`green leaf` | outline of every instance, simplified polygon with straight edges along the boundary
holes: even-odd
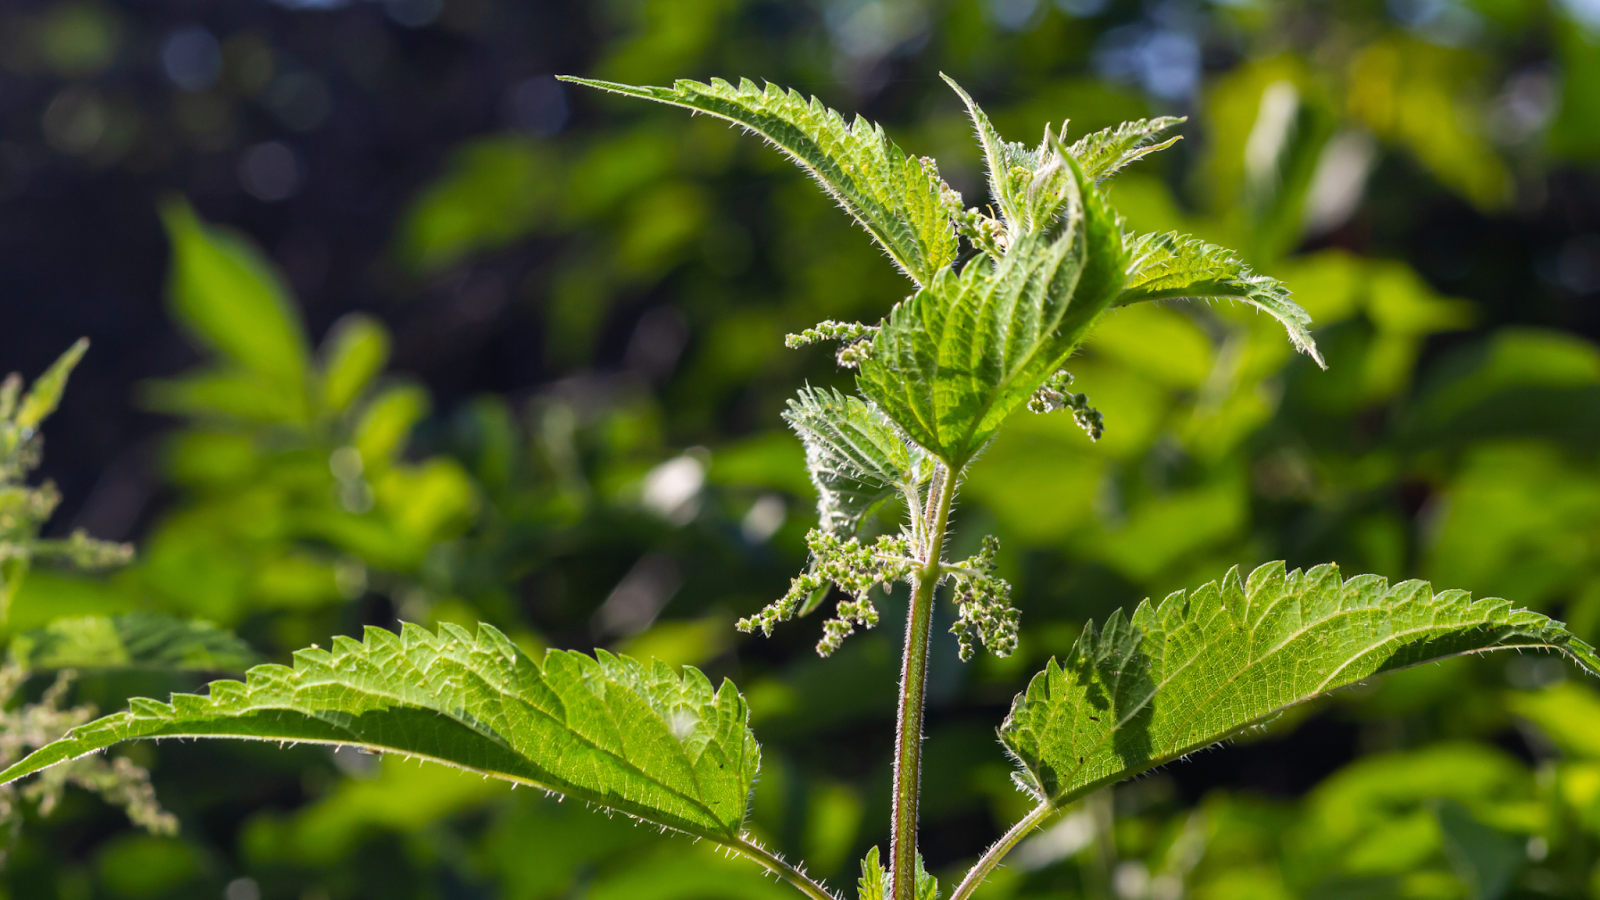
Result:
[[[236,363],[283,388],[300,389],[304,384],[309,358],[302,323],[275,269],[246,238],[201,222],[186,202],[175,200],[164,205],[161,213],[174,248],[169,284],[169,301],[175,318],[198,339]]]
[[[1086,175],[1097,182],[1103,182],[1131,163],[1175,144],[1182,136],[1175,136],[1159,142],[1155,139],[1163,132],[1187,121],[1186,117],[1169,117],[1130,121],[1088,135],[1074,143],[1069,150],[1078,160]]]
[[[412,429],[428,413],[430,402],[427,392],[418,386],[407,384],[398,384],[383,391],[369,401],[361,414],[354,431],[352,442],[366,465],[372,466],[391,461],[399,454]]]
[[[118,616],[92,616],[58,620],[13,638],[9,653],[25,669],[102,668],[221,672],[243,671],[260,660],[238,636],[211,623],[158,614],[132,613]]]
[[[1260,566],[1242,583],[1235,568],[1219,583],[1171,595],[1159,604],[1141,603],[1130,620],[1117,611],[1098,632],[1090,623],[1064,666],[1053,659],[1016,700],[1001,729],[1002,741],[1021,766],[1017,782],[1044,801],[1059,806],[1102,786],[1119,781],[1229,738],[1283,710],[1380,673],[1458,655],[1513,648],[1557,650],[1600,675],[1600,656],[1557,622],[1498,599],[1473,600],[1463,591],[1434,592],[1425,582],[1409,581],[1393,586],[1373,575],[1342,580],[1335,565],[1286,572],[1282,562]]]
[[[469,141],[452,151],[442,173],[417,193],[404,213],[395,240],[396,255],[414,273],[433,276],[484,252],[495,250],[527,236],[552,218],[567,177],[551,144],[525,135],[498,135]]]
[[[379,321],[370,316],[355,314],[344,317],[337,323],[323,344],[323,402],[331,412],[343,412],[383,368],[389,357],[390,339],[386,330]]]
[[[783,416],[799,435],[806,449],[806,465],[818,494],[820,526],[826,531],[853,533],[864,516],[881,501],[897,492],[913,489],[931,476],[932,461],[922,449],[909,443],[892,421],[872,403],[834,390],[806,388],[791,402]]]
[[[68,378],[88,348],[88,338],[81,338],[66,351],[40,376],[33,383],[16,410],[14,423],[17,427],[25,431],[36,429],[57,408]]]
[[[1022,227],[1025,186],[1040,164],[1040,152],[1027,149],[1022,143],[1004,141],[986,114],[963,88],[948,76],[941,73],[941,77],[962,99],[974,124],[979,142],[985,156],[991,191],[1006,223],[1011,226],[1013,235],[1019,235],[1028,230]]]
[[[1004,141],[980,106],[951,77],[941,75],[966,105],[986,159],[991,191],[1006,223],[1011,242],[1027,234],[1049,229],[1064,204],[1068,202],[1073,174],[1065,158],[1075,159],[1082,174],[1095,183],[1103,182],[1131,162],[1172,145],[1180,138],[1176,137],[1154,144],[1156,135],[1186,120],[1177,116],[1129,122],[1088,135],[1066,149],[1059,142],[1065,138],[1066,122],[1057,136],[1048,124],[1038,147],[1031,150],[1021,143]]]
[[[994,265],[981,253],[958,274],[945,270],[935,281],[893,309],[873,341],[870,358],[861,363],[858,382],[863,392],[914,440],[957,471],[978,452],[1008,416],[1062,365],[1121,289],[1126,265],[1119,224],[1101,192],[1085,179],[1073,160],[1065,161],[1074,178],[1066,232],[1053,240],[1038,232],[1021,237]]]
[[[138,402],[147,410],[175,415],[236,420],[269,424],[305,422],[308,414],[303,395],[299,390],[286,391],[250,372],[231,366],[203,368],[168,379],[154,379],[137,385]]]
[[[641,87],[563,76],[563,80],[715,115],[760,134],[810,172],[830,195],[872,234],[907,275],[923,286],[955,259],[958,247],[944,193],[947,189],[932,160],[908,156],[878,126],[858,116],[852,124],[817,100],[769,83],[764,89],[745,78],[737,87],[717,78],[706,84],[680,79],[671,87]]]
[[[862,874],[858,884],[858,900],[888,900],[891,890],[890,873],[881,866],[878,846],[872,846],[862,861]],[[915,886],[916,900],[937,900],[938,894],[937,880],[925,870],[920,852],[916,858],[916,869]]]
[[[146,699],[133,699],[129,710],[83,725],[0,773],[4,783],[125,740],[167,737],[214,737],[340,745],[425,759],[552,791],[728,845],[740,841],[748,798],[759,764],[759,749],[747,726],[748,706],[729,681],[716,691],[702,673],[598,652],[598,658],[552,650],[537,664],[491,626],[480,625],[476,637],[455,625],[442,625],[438,634],[406,623],[401,635],[368,627],[365,642],[335,636],[332,650],[310,649],[296,652],[294,668],[268,664],[250,670],[246,682],[214,681],[207,697],[176,693],[169,705]]]
[[[1276,280],[1253,273],[1231,251],[1186,235],[1161,233],[1139,236],[1128,245],[1130,261],[1126,286],[1115,304],[1120,307],[1144,301],[1169,299],[1228,298],[1245,302],[1271,315],[1283,325],[1295,347],[1313,358],[1322,369],[1326,366],[1309,332],[1312,321],[1310,315],[1292,300],[1286,287]]]

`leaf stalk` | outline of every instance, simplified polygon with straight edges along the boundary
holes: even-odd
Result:
[[[832,893],[809,877],[802,871],[771,851],[766,849],[747,836],[741,836],[736,843],[727,844],[730,848],[758,862],[814,900],[841,900],[838,896]]]
[[[970,870],[952,894],[949,900],[966,900],[987,878],[1003,857],[1013,849],[1019,842],[1056,811],[1056,806],[1046,802],[1040,804],[990,847]]]

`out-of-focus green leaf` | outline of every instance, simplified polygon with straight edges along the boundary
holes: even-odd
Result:
[[[459,464],[449,458],[435,458],[415,466],[396,467],[382,474],[373,485],[378,505],[387,511],[396,528],[410,537],[423,548],[432,543],[455,536],[467,527],[477,506],[477,489],[471,478]]]
[[[203,621],[146,613],[130,613],[111,617],[62,618],[38,629],[18,634],[12,641],[8,652],[25,670],[76,668],[146,669],[168,671],[241,672],[260,661],[254,652],[235,634]]]
[[[194,848],[178,838],[133,833],[118,836],[101,847],[95,855],[94,864],[104,882],[116,897],[126,900],[152,900],[172,896],[192,881],[198,881],[203,871],[202,860]]]
[[[1343,581],[1334,565],[1287,573],[1281,562],[1257,568],[1245,584],[1234,569],[1223,579],[1189,592],[1176,592],[1157,605],[1145,600],[1129,619],[1118,610],[1099,631],[1090,624],[1064,665],[1054,659],[1017,699],[1001,730],[1001,740],[1021,765],[1017,781],[1043,802],[1058,805],[1229,737],[1283,709],[1379,673],[1450,656],[1519,647],[1560,651],[1600,675],[1600,657],[1556,622],[1496,599],[1474,601],[1462,591],[1433,592],[1427,583],[1412,581],[1392,586],[1372,575]]]
[[[592,900],[793,900],[797,895],[792,887],[773,880],[747,866],[737,866],[708,847],[696,850],[635,856],[622,864],[609,867],[610,871],[588,886],[586,896]]]
[[[262,818],[252,823],[245,840],[255,855],[317,865],[330,865],[355,850],[369,833],[378,830],[410,835],[511,790],[503,781],[483,778],[475,773],[391,757],[373,761],[381,768],[367,777],[342,781],[330,793],[286,818]],[[364,751],[341,748],[339,754],[356,754]]]
[[[1496,900],[1505,895],[1515,874],[1527,860],[1526,837],[1509,834],[1479,822],[1460,803],[1445,801],[1437,806],[1435,813],[1439,822],[1446,856],[1474,900]]]
[[[287,393],[303,395],[310,356],[299,315],[275,269],[250,242],[237,235],[200,221],[185,201],[171,200],[161,210],[173,249],[168,295],[171,310],[182,325],[203,343]]]
[[[341,319],[326,338],[322,352],[323,403],[330,412],[343,413],[384,367],[389,358],[390,342],[387,330],[373,317],[356,314]]]
[[[16,426],[25,431],[35,430],[58,406],[68,378],[89,347],[88,338],[81,338],[66,351],[41,375],[34,381],[16,409],[13,421]]]
[[[1526,328],[1500,329],[1485,341],[1451,352],[1429,371],[1411,408],[1405,411],[1401,429],[1404,441],[1415,446],[1462,447],[1475,439],[1546,437],[1566,441],[1576,448],[1590,447],[1600,427],[1600,354],[1589,340],[1566,333]]]
[[[1537,691],[1510,692],[1506,696],[1507,707],[1515,714],[1531,722],[1565,753],[1580,759],[1600,759],[1600,695],[1587,686],[1568,681]]]
[[[307,410],[304,399],[298,394],[284,392],[279,386],[262,380],[251,373],[230,368],[220,368],[189,373],[173,378],[148,381],[138,385],[139,400],[146,409],[172,415],[229,419],[262,424],[296,423],[305,422]]]
[[[425,274],[443,271],[475,254],[495,250],[529,234],[548,218],[563,176],[561,162],[550,147],[526,137],[508,135],[483,138],[463,145],[452,153],[445,174],[418,195],[404,214],[397,239],[397,253],[413,270]]]
[[[86,724],[0,773],[5,783],[121,741],[162,737],[209,737],[322,743],[416,757],[560,793],[727,845],[741,843],[746,802],[759,765],[759,750],[748,729],[746,704],[730,682],[715,692],[703,674],[601,653],[598,658],[553,650],[536,664],[492,626],[480,626],[477,637],[448,623],[436,634],[408,624],[401,635],[369,627],[364,644],[339,635],[331,652],[313,648],[297,652],[295,667],[257,666],[245,682],[212,682],[209,697],[175,694],[171,705],[135,698],[129,710]]]
[[[381,392],[368,403],[357,422],[352,442],[365,466],[379,465],[393,460],[400,451],[413,426],[429,411],[429,400],[425,391],[413,385],[397,385]]]
[[[1098,533],[1090,542],[1092,552],[1129,577],[1145,582],[1199,550],[1216,545],[1237,532],[1247,521],[1249,496],[1243,478],[1222,476],[1211,483],[1146,501],[1131,511],[1125,523]]]
[[[1600,94],[1592,87],[1600,82],[1600,44],[1593,29],[1568,13],[1556,25],[1558,56],[1561,77],[1560,104],[1550,128],[1548,146],[1551,153],[1561,158],[1588,161],[1600,156]]]
[[[1165,308],[1154,303],[1121,308],[1103,318],[1086,341],[1086,346],[1098,355],[1108,357],[1148,378],[1170,387],[1191,390],[1200,388],[1210,374],[1212,366],[1212,346],[1206,334],[1180,310]]]
[[[1357,890],[1365,879],[1411,875],[1446,868],[1449,840],[1437,813],[1442,803],[1456,806],[1457,813],[1476,819],[1477,826],[1498,830],[1531,827],[1524,811],[1534,792],[1533,777],[1517,761],[1501,751],[1480,744],[1444,742],[1412,751],[1373,755],[1350,764],[1320,784],[1307,799],[1299,820],[1286,836],[1284,868],[1302,888],[1343,886]]]
[[[1435,525],[1434,539],[1426,549],[1423,571],[1431,578],[1467,586],[1476,591],[1513,592],[1527,603],[1540,605],[1580,585],[1596,567],[1593,549],[1600,537],[1600,480],[1594,477],[1591,463],[1538,442],[1516,441],[1477,445],[1466,454],[1454,479],[1440,491],[1442,520]]]
[[[1469,117],[1474,106],[1464,94],[1474,82],[1479,62],[1469,51],[1402,37],[1385,37],[1365,48],[1352,62],[1346,96],[1349,113],[1366,124],[1379,137],[1404,147],[1448,188],[1461,194],[1482,209],[1501,208],[1510,198],[1511,176],[1487,140],[1483,121]]]

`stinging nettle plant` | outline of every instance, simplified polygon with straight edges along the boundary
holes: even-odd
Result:
[[[994,215],[966,207],[930,159],[908,156],[871,122],[846,120],[817,101],[771,85],[678,82],[672,87],[636,87],[572,78],[577,83],[718,116],[762,136],[800,164],[870,234],[911,281],[914,291],[876,324],[824,322],[789,338],[790,347],[837,340],[839,364],[856,369],[860,396],[807,387],[784,414],[801,439],[819,499],[819,527],[809,535],[810,563],[784,596],[738,626],[763,632],[820,608],[834,586],[845,595],[823,626],[818,651],[827,656],[857,628],[879,624],[872,591],[906,581],[910,589],[894,760],[891,841],[885,860],[874,847],[862,864],[860,900],[931,900],[941,893],[916,852],[924,702],[933,612],[939,587],[947,584],[963,661],[981,644],[1002,657],[1015,650],[1019,620],[1007,583],[995,575],[998,541],[987,537],[973,558],[951,562],[942,555],[958,488],[979,453],[1013,413],[1068,411],[1093,440],[1105,426],[1063,367],[1099,319],[1118,308],[1150,300],[1219,298],[1247,303],[1279,320],[1294,345],[1321,364],[1306,316],[1277,281],[1253,273],[1225,249],[1177,234],[1131,235],[1107,201],[1102,185],[1123,167],[1174,142],[1175,117],[1132,122],[1066,143],[1065,125],[1032,148],[1005,141],[960,87],[987,161]],[[761,864],[816,900],[836,895],[748,834],[745,814],[761,759],[744,700],[729,681],[715,688],[700,671],[613,655],[552,651],[535,661],[491,626],[426,629],[407,624],[398,635],[379,629],[295,653],[294,665],[259,665],[242,681],[214,681],[206,696],[177,694],[167,703],[135,699],[128,710],[83,725],[0,773],[6,783],[122,741],[166,737],[214,737],[333,744],[425,759],[556,792],[724,846]],[[1502,601],[1366,576],[1345,580],[1331,564],[1303,572],[1272,563],[1204,585],[1087,626],[1073,650],[1034,677],[998,730],[1016,764],[1015,782],[1037,803],[946,895],[966,899],[1016,844],[1055,812],[1099,789],[1228,738],[1289,707],[1383,672],[1456,655],[1511,648],[1557,651],[1600,673],[1600,658],[1560,623]],[[905,506],[900,531],[865,543],[858,531],[866,514],[893,498]]]

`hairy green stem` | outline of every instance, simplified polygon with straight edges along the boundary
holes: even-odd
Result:
[[[991,846],[969,871],[951,896],[949,900],[965,900],[978,886],[984,882],[1003,857],[1008,853],[1027,835],[1056,811],[1056,807],[1046,802],[1038,806],[1009,830],[1001,839]]]
[[[758,862],[814,900],[839,900],[839,898],[811,879],[802,871],[747,837],[742,837],[735,843],[724,845]]]
[[[916,847],[923,724],[928,655],[935,590],[942,573],[940,556],[957,481],[955,474],[941,467],[935,474],[924,519],[921,565],[916,573],[907,624],[900,691],[894,782],[891,853],[892,900],[915,900]]]

